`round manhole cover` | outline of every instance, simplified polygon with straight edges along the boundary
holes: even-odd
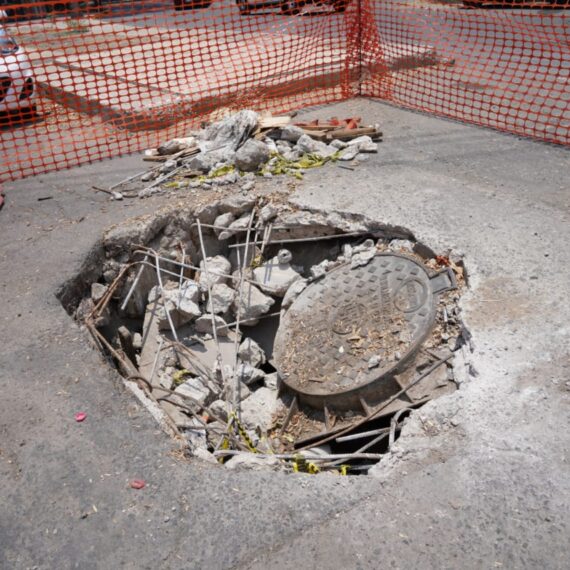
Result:
[[[373,398],[380,396],[387,397],[399,389],[390,376],[411,359],[432,328],[435,320],[436,305],[429,274],[421,264],[410,258],[393,254],[377,254],[366,266],[352,269],[348,263],[335,269],[303,291],[283,317],[275,341],[274,360],[285,384],[300,395],[303,402],[318,407],[329,405],[342,409],[353,407],[360,397]]]

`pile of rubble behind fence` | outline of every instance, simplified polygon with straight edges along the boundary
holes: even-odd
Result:
[[[252,110],[244,110],[229,116],[184,138],[173,139],[155,149],[146,150],[143,160],[156,164],[148,170],[137,174],[107,189],[95,188],[111,194],[113,199],[133,197],[145,198],[163,189],[204,188],[236,185],[243,193],[253,189],[257,177],[269,178],[279,175],[288,175],[300,179],[305,171],[332,162],[344,168],[352,169],[378,150],[377,141],[381,139],[382,134],[377,126],[359,127],[360,118],[350,118],[341,121],[334,117],[325,122],[294,123],[291,116],[261,116]]]

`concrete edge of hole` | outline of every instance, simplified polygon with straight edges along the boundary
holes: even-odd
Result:
[[[128,219],[120,225],[112,226],[106,230],[87,255],[77,274],[61,285],[57,292],[57,297],[69,314],[73,314],[81,299],[85,297],[91,284],[101,279],[103,272],[102,268],[105,260],[118,258],[125,264],[134,250],[133,245],[148,245],[167,237],[165,232],[170,228],[178,225],[191,224],[198,216],[203,223],[212,223],[218,214],[232,210],[242,214],[255,206],[256,198],[238,196],[228,199],[221,199],[206,205],[191,206],[181,211],[179,205],[169,205],[155,213]],[[434,258],[437,254],[432,248],[418,241],[412,232],[406,228],[387,224],[372,219],[364,215],[306,207],[291,201],[274,205],[280,210],[278,219],[295,219],[295,214],[314,214],[316,224],[292,229],[307,230],[310,226],[319,229],[329,228],[333,232],[348,232],[359,227],[363,233],[370,232],[387,240],[399,239],[406,240],[414,244],[414,252],[424,259]],[[134,395],[149,412],[164,432],[171,436],[177,435],[170,425],[165,412],[154,402],[134,382],[129,381],[119,374],[125,387]],[[470,375],[471,363],[464,359],[461,363],[458,358],[453,364],[459,375],[468,379]],[[465,264],[462,257],[460,263],[465,272]],[[466,279],[466,292],[470,289]],[[157,243],[160,252],[165,250]],[[460,319],[465,329],[464,319]]]

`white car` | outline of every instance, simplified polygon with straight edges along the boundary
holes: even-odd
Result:
[[[14,111],[21,111],[34,112],[35,86],[32,68],[29,60],[23,49],[8,34],[4,28],[0,25],[0,113]]]

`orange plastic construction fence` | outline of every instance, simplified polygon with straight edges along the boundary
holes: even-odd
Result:
[[[406,107],[560,144],[570,144],[570,19],[569,0],[542,2],[512,0],[504,6],[490,0],[393,0],[149,0],[137,1],[91,0],[50,2],[0,4],[0,180],[13,179],[152,147],[176,136],[182,136],[206,118],[213,119],[220,108],[283,111],[360,96],[372,97]]]

